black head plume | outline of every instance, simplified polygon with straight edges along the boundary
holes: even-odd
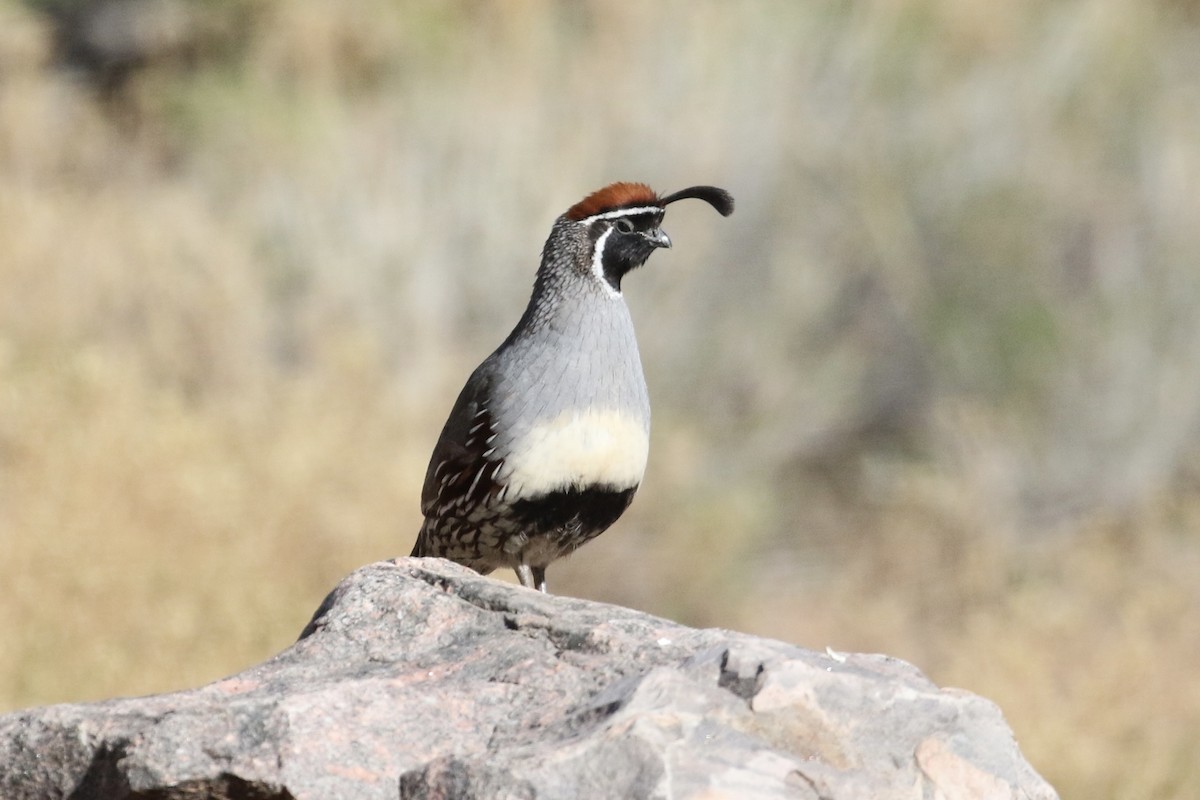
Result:
[[[728,216],[732,214],[734,209],[734,201],[731,195],[726,191],[717,187],[701,185],[690,187],[660,198],[657,203],[663,207],[678,200],[689,199],[700,199],[708,203],[723,216]]]

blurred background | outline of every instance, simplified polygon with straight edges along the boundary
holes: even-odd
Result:
[[[461,382],[517,321],[553,218],[610,180],[643,180],[664,192],[703,182],[730,188],[739,210],[726,221],[701,204],[674,206],[666,226],[677,245],[626,281],[656,415],[649,472],[632,510],[608,533],[550,573],[555,592],[627,605],[692,625],[734,628],[814,647],[884,652],[912,661],[935,681],[986,695],[1002,707],[1030,761],[1068,798],[1200,797],[1200,6],[1194,0],[766,2],[575,3],[383,0],[0,0],[0,709],[191,687],[248,667],[290,644],[328,590],[357,565],[408,553],[419,524],[418,497],[427,457]]]

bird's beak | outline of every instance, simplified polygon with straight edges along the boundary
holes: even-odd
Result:
[[[655,228],[645,233],[644,235],[648,242],[654,247],[669,248],[673,245],[669,237],[661,228]]]

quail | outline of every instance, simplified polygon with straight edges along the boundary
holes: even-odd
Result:
[[[531,297],[523,315],[503,343],[475,369],[459,394],[431,456],[420,501],[425,519],[411,556],[446,558],[486,574],[498,567],[513,568],[523,586],[546,592],[546,567],[608,529],[628,507],[642,479],[648,456],[650,407],[632,320],[620,288],[625,274],[644,264],[654,250],[672,246],[661,226],[667,204],[690,198],[706,201],[724,217],[735,207],[730,193],[712,186],[695,186],[661,197],[644,184],[620,182],[591,193],[556,219],[544,246]]]

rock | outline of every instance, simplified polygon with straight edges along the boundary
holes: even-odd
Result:
[[[962,691],[938,689],[909,664],[884,656],[825,654],[729,631],[692,629],[620,607],[538,593],[485,578],[441,560],[400,559],[359,568],[331,593],[294,645],[263,664],[205,687],[171,694],[38,708],[0,716],[0,796],[8,800],[55,798],[539,798],[1056,798],[1055,791],[1025,762],[1000,712],[991,702]]]

